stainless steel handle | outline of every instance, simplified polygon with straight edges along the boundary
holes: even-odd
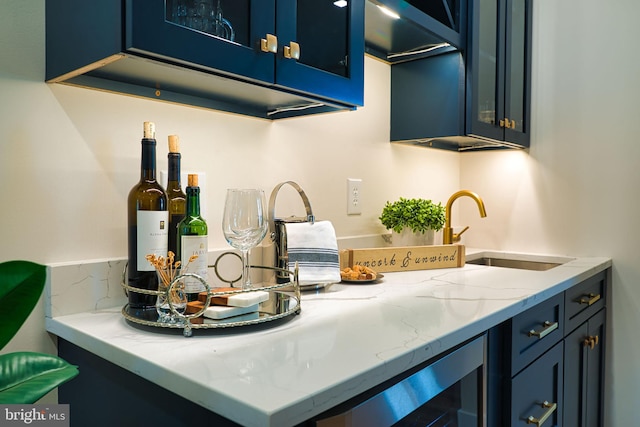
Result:
[[[527,424],[534,424],[538,427],[542,426],[545,421],[556,411],[557,407],[557,403],[549,403],[548,401],[544,401],[541,405],[542,407],[547,409],[543,415],[539,419],[532,416],[527,417]]]
[[[288,46],[284,46],[284,50],[283,52],[285,57],[289,59],[299,60],[300,58],[300,45],[296,42],[291,41],[289,45]]]
[[[545,321],[543,324],[543,328],[539,331],[531,330],[529,331],[528,336],[530,337],[534,336],[539,338],[540,339],[544,338],[547,335],[558,328],[559,324],[560,323],[556,322]]]
[[[277,53],[277,37],[274,35],[270,34],[266,34],[266,37],[261,39],[261,42],[260,47],[261,51],[271,53]]]
[[[597,294],[589,293],[590,294],[583,296],[580,300],[576,301],[580,304],[586,304],[590,306],[601,299],[601,295]]]

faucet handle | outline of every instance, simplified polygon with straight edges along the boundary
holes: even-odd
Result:
[[[469,226],[466,226],[465,228],[458,233],[453,233],[452,240],[455,243],[459,242],[463,233],[469,229]]]

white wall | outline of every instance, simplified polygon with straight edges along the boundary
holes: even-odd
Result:
[[[357,111],[286,120],[276,123],[63,86],[44,84],[44,1],[3,0],[0,10],[0,178],[2,194],[0,260],[23,258],[45,263],[101,258],[121,258],[126,255],[125,204],[128,191],[138,178],[142,121],[153,120],[158,125],[158,168],[166,167],[166,136],[175,132],[182,137],[183,168],[207,173],[207,208],[212,247],[226,247],[219,228],[224,190],[231,186],[260,186],[268,192],[281,180],[297,180],[309,194],[316,216],[332,220],[340,237],[374,234],[384,231],[377,219],[384,202],[401,196],[430,198],[445,203],[449,195],[462,187],[477,191],[485,201],[488,217],[480,220],[474,202],[460,198],[456,203],[456,223],[472,225],[464,236],[467,245],[509,250],[585,256],[611,256],[614,261],[614,310],[608,358],[608,426],[635,426],[632,403],[640,392],[640,342],[633,338],[640,320],[636,239],[640,232],[640,204],[636,197],[640,174],[635,112],[640,59],[632,48],[640,6],[636,0],[535,0],[532,149],[528,152],[453,153],[388,144],[389,67],[372,59],[366,58],[365,107]],[[6,350],[56,351],[43,326],[43,311],[40,306]],[[347,177],[363,178],[363,216],[346,216],[346,181]],[[278,204],[282,214],[300,213],[298,202],[285,193]]]

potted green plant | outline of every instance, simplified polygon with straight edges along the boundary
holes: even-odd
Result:
[[[61,358],[48,354],[22,351],[0,355],[0,404],[33,404],[50,391],[67,381],[75,377],[79,372],[77,367],[68,363]],[[0,331],[0,349],[4,348],[18,331],[37,303],[43,290],[46,278],[46,267],[29,261],[10,261],[0,263],[0,310],[3,319]]]
[[[434,232],[442,229],[445,223],[445,207],[440,203],[436,204],[430,200],[418,198],[408,199],[401,197],[393,203],[387,201],[379,218],[383,225],[388,229],[392,231],[393,244],[397,246],[406,246],[430,244],[434,243]]]

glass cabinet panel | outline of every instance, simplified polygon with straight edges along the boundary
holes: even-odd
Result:
[[[498,5],[497,0],[482,0],[479,9],[480,18],[479,20],[477,33],[479,52],[477,56],[478,70],[477,96],[475,100],[477,115],[476,120],[482,123],[493,125],[497,124],[497,113],[496,108],[499,103],[497,86],[498,72]]]
[[[524,132],[525,112],[525,86],[527,46],[526,41],[526,9],[525,0],[514,0],[508,3],[511,8],[510,12],[511,19],[509,23],[506,41],[507,45],[508,58],[506,76],[507,83],[506,110],[506,115],[512,122],[515,126],[510,129],[520,132]]]
[[[246,46],[250,46],[250,21],[251,9],[250,0],[166,0],[165,9],[166,20],[171,23],[205,33]]]
[[[306,92],[316,91],[321,87],[324,96],[335,99],[341,99],[352,105],[363,105],[364,47],[364,0],[277,0],[276,29],[279,49],[276,61],[276,84]]]
[[[349,17],[349,10],[348,1],[338,2],[331,0],[297,0],[296,9],[297,13],[296,36],[298,44],[302,47],[299,62],[308,66],[344,77],[348,77]]]

